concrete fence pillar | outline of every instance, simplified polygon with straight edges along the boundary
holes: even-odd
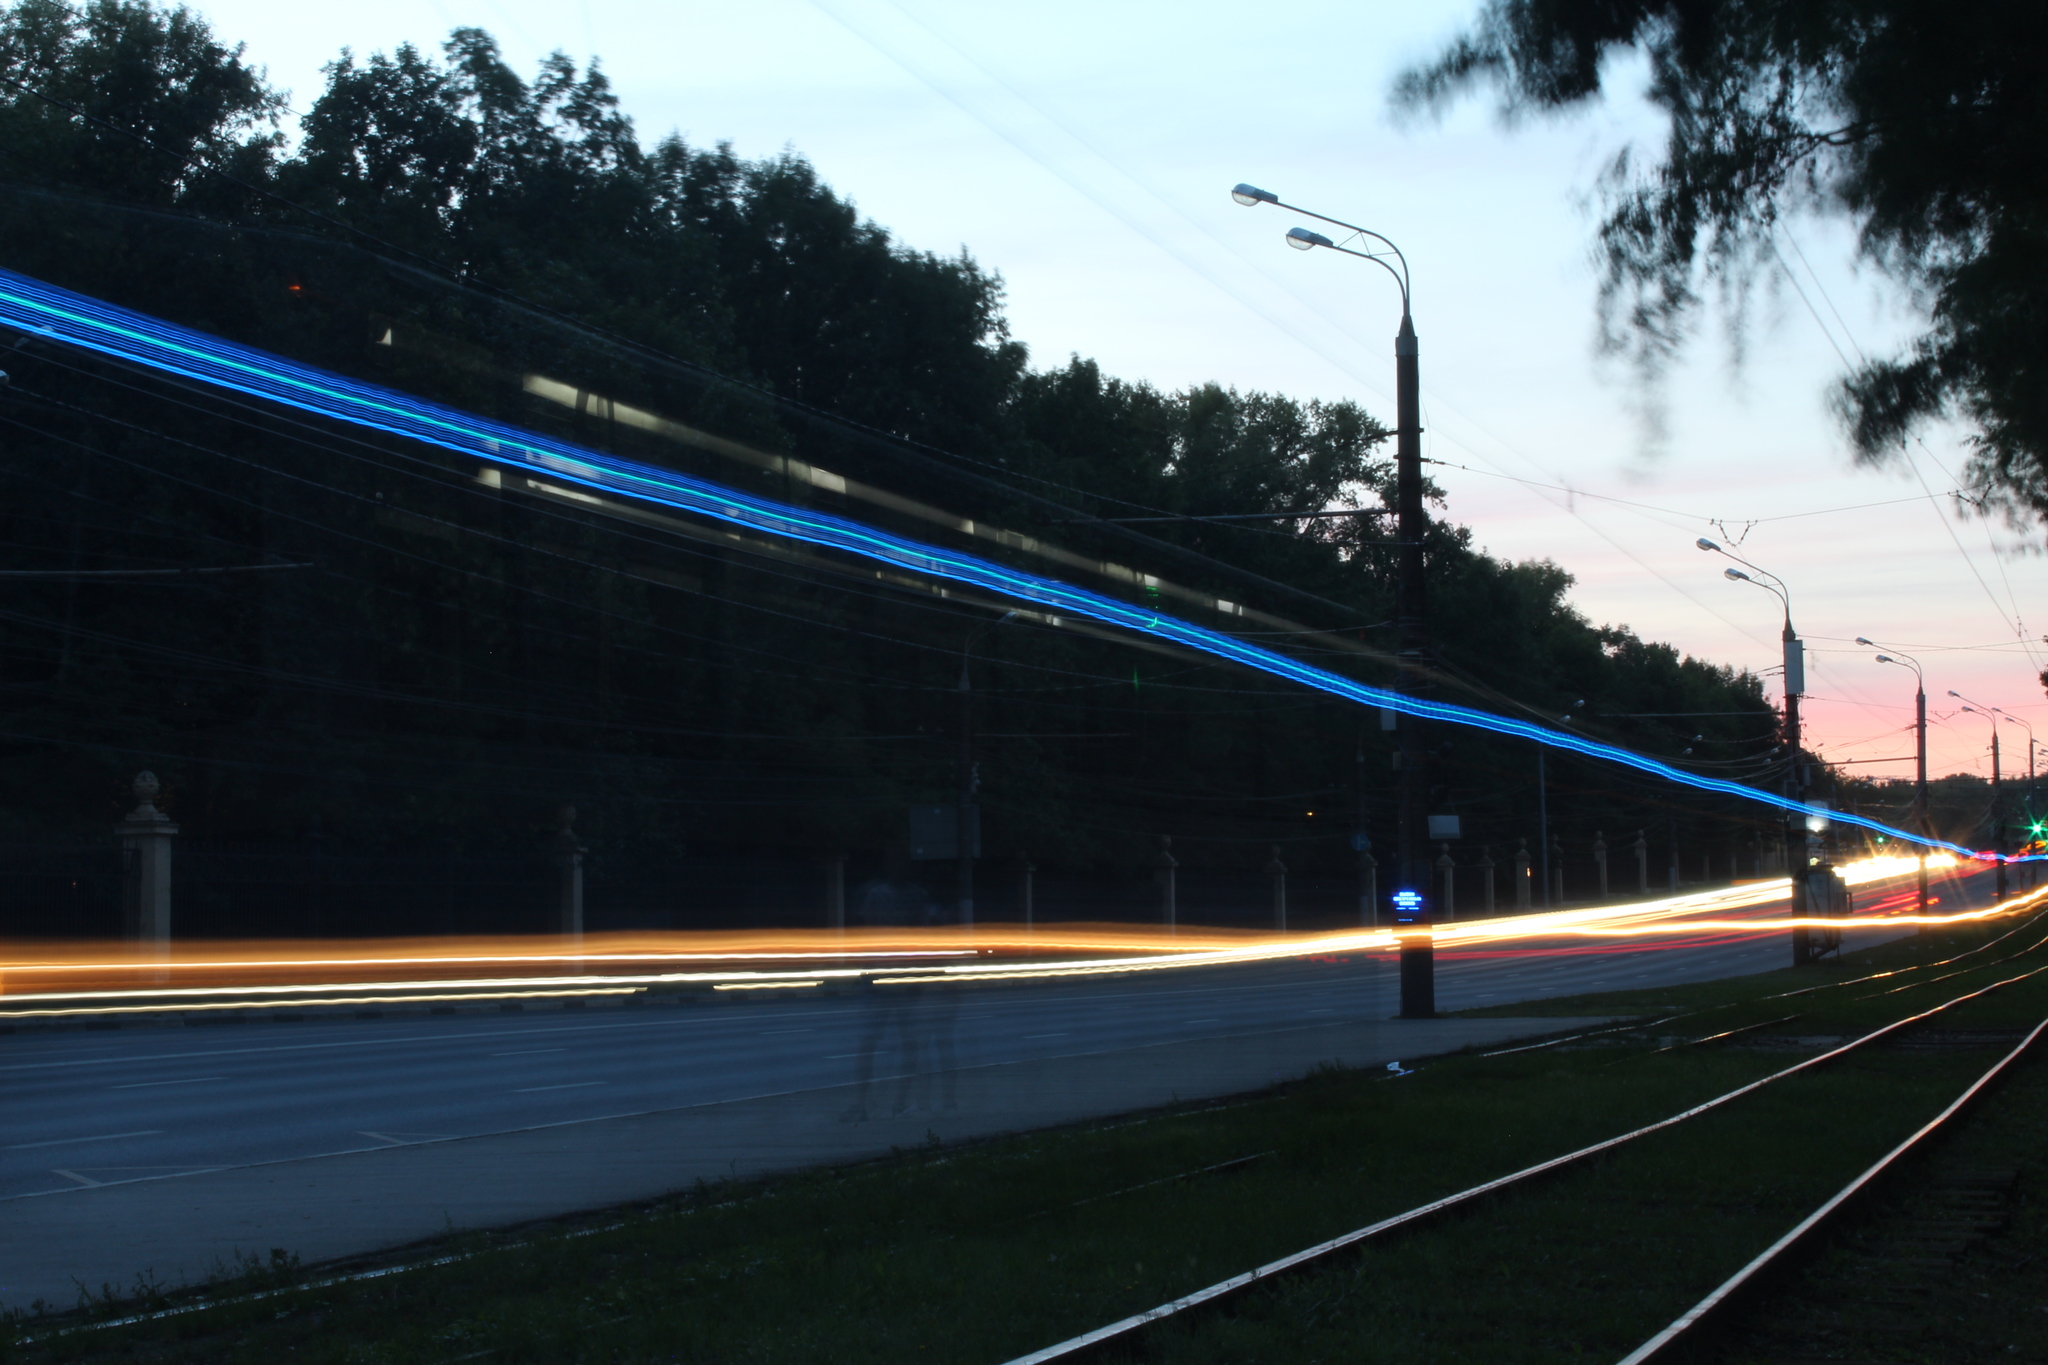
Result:
[[[1490,855],[1490,845],[1482,845],[1481,857],[1477,865],[1481,875],[1483,912],[1488,918],[1496,914],[1495,862]]]
[[[1455,920],[1455,864],[1450,856],[1448,843],[1441,843],[1439,857],[1436,864],[1441,890],[1440,895],[1441,920],[1447,922]]]
[[[1644,830],[1639,829],[1633,848],[1636,860],[1638,879],[1638,895],[1647,896],[1648,886],[1648,876],[1647,872],[1649,849]]]
[[[1560,839],[1553,837],[1550,848],[1551,903],[1554,908],[1563,906],[1564,898],[1564,849]]]
[[[1596,869],[1599,898],[1603,903],[1609,899],[1608,845],[1604,839],[1604,832],[1596,830],[1596,837],[1593,847]]]
[[[1377,927],[1379,922],[1377,890],[1377,863],[1371,852],[1362,850],[1358,856],[1359,902],[1360,926],[1368,928]]]
[[[1531,857],[1527,847],[1527,838],[1518,840],[1518,848],[1514,861],[1514,875],[1516,907],[1519,911],[1529,911],[1532,904],[1532,886]]]
[[[824,863],[825,880],[824,897],[827,928],[837,934],[844,934],[846,926],[845,874],[846,854],[841,852],[830,855]]]
[[[1028,854],[1021,856],[1021,900],[1023,924],[1027,933],[1032,931],[1035,920],[1035,865]]]
[[[1262,869],[1269,880],[1274,927],[1277,932],[1285,933],[1288,927],[1287,916],[1286,879],[1287,869],[1281,858],[1279,845],[1271,845],[1269,861]]]
[[[583,856],[586,850],[577,839],[572,827],[577,813],[573,804],[563,803],[556,812],[557,828],[550,842],[557,866],[558,880],[556,912],[556,929],[569,943],[571,952],[580,951],[584,932]]]
[[[113,829],[122,844],[123,886],[123,933],[145,957],[168,958],[171,933],[172,842],[180,828],[153,804],[162,787],[153,772],[145,770],[136,775],[131,788],[139,804]]]
[[[1161,835],[1159,851],[1153,861],[1160,898],[1162,920],[1169,934],[1177,931],[1176,880],[1177,862],[1171,852],[1172,835]]]

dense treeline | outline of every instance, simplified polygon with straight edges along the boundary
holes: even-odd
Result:
[[[1139,868],[1165,832],[1184,858],[1255,868],[1278,842],[1296,866],[1344,868],[1354,826],[1391,839],[1391,743],[1374,716],[1203,660],[1027,619],[984,630],[1004,608],[779,543],[621,520],[475,465],[63,353],[32,338],[8,339],[0,561],[54,576],[15,579],[0,614],[0,811],[15,842],[104,831],[136,766],[158,769],[189,839],[291,840],[313,829],[363,848],[532,841],[567,800],[598,850],[749,847],[871,856],[903,843],[907,806],[952,799],[963,657],[969,643],[989,853],[1063,868]],[[598,73],[553,57],[530,82],[508,70],[487,34],[458,29],[441,54],[343,55],[287,140],[280,97],[186,10],[28,0],[0,14],[0,265],[245,342],[673,468],[836,510],[1231,626],[1355,676],[1385,682],[1392,580],[1387,427],[1358,407],[1206,386],[1173,394],[1106,376],[1086,359],[1039,369],[1005,330],[1000,279],[975,263],[900,246],[790,154],[757,163],[671,138],[645,148]],[[1437,686],[1450,699],[1554,719],[1747,781],[1775,782],[1774,719],[1757,680],[1580,618],[1556,564],[1499,562],[1442,519],[1428,543]],[[1756,814],[1553,758],[1551,824],[1575,849],[1645,827],[1695,846],[1748,843]],[[1535,832],[1534,757],[1528,746],[1443,734],[1432,758],[1433,799],[1501,857]],[[1223,522],[1161,518],[1356,507],[1349,518]],[[230,565],[249,572],[149,578],[106,571]]]

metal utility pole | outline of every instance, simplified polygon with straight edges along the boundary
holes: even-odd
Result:
[[[2009,891],[2008,865],[2005,859],[2005,816],[2001,780],[2001,757],[1998,721],[2003,712],[1996,708],[1974,702],[1951,688],[1949,695],[1965,703],[1962,710],[1982,715],[1991,723],[1991,751],[1992,763],[1991,798],[1992,849],[1995,865],[1994,902],[2003,902]]]
[[[1992,813],[1993,829],[1992,852],[2001,856],[2004,852],[2005,819],[2001,784],[2000,757],[2000,741],[1994,718],[1992,729]],[[2002,902],[2008,894],[2008,879],[2007,862],[2001,857],[1996,861],[1994,902]]]
[[[1798,701],[1804,690],[1803,645],[1790,620],[1789,591],[1780,579],[1703,536],[1695,541],[1700,550],[1722,554],[1761,576],[1728,567],[1723,571],[1726,578],[1764,588],[1780,598],[1784,611],[1782,631],[1784,702],[1784,737],[1788,760],[1786,794],[1795,807],[1786,814],[1784,828],[1786,863],[1790,881],[1789,913],[1795,921],[1807,918],[1810,904],[1808,878],[1812,870],[1807,810],[1810,790],[1801,734]],[[1792,940],[1793,966],[1806,965],[1812,958],[1812,936],[1807,928],[1795,927]]]
[[[1015,619],[1019,613],[1013,610],[973,631],[962,647],[958,687],[959,708],[956,798],[957,919],[962,926],[971,929],[975,922],[974,884],[977,823],[974,802],[978,785],[974,755],[974,717],[970,665],[972,649],[985,634]]]
[[[1396,467],[1398,563],[1396,614],[1399,668],[1397,689],[1417,695],[1426,689],[1426,605],[1423,550],[1427,524],[1423,503],[1420,446],[1418,341],[1405,301],[1395,346],[1397,361],[1397,430]],[[1405,890],[1430,886],[1425,841],[1427,787],[1423,724],[1413,716],[1403,718],[1396,733],[1401,766],[1398,775],[1398,879]],[[1434,1016],[1433,941],[1427,932],[1402,937],[1400,953],[1401,1017],[1426,1018]],[[1425,927],[1437,917],[1426,894],[1420,921]]]
[[[1923,682],[1916,690],[1916,768],[1915,829],[1924,839],[1932,835],[1928,806],[1926,699]],[[1925,917],[1929,908],[1929,896],[1926,846],[1922,845],[1917,860],[1918,913]]]
[[[1320,247],[1371,261],[1385,268],[1401,288],[1402,316],[1396,338],[1396,505],[1398,560],[1396,595],[1397,663],[1395,690],[1413,695],[1425,691],[1427,648],[1424,543],[1427,528],[1420,467],[1419,344],[1412,320],[1409,272],[1402,252],[1382,234],[1283,202],[1271,193],[1242,182],[1232,190],[1233,200],[1247,207],[1270,204],[1344,229],[1368,249],[1357,250],[1301,226],[1287,230],[1288,245],[1305,251]],[[1395,868],[1395,925],[1411,931],[1400,935],[1400,1015],[1404,1018],[1434,1017],[1431,875],[1425,840],[1427,781],[1423,724],[1408,715],[1397,726],[1398,821]]]
[[[1928,803],[1926,698],[1922,668],[1916,658],[1895,649],[1892,654],[1878,654],[1875,660],[1881,664],[1892,664],[1911,668],[1916,676],[1916,776],[1914,830],[1924,838],[1931,837]],[[1922,845],[1917,856],[1918,915],[1927,916],[1930,904],[1926,845]],[[1858,636],[1855,643],[1876,648],[1874,641]],[[1923,925],[1922,933],[1929,927]]]

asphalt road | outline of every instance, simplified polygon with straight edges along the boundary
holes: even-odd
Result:
[[[0,1039],[0,1200],[282,1160],[821,1089],[855,1081],[871,1066],[874,1084],[848,1090],[849,1116],[943,1106],[945,1069],[1095,1054],[1386,1018],[1399,1007],[1394,960],[1383,954],[1114,977],[1078,978],[855,997],[370,1020],[336,1018],[209,1027],[145,1027],[103,1032],[22,1033]],[[1785,965],[1790,951],[1784,935],[1714,943],[1645,943],[1609,950],[1564,942],[1438,958],[1438,1008],[1452,1010],[1746,974]],[[1980,876],[1947,894],[1945,910],[1989,886]],[[1872,929],[1852,934],[1850,947],[1911,931]]]

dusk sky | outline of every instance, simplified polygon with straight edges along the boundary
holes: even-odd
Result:
[[[1240,180],[1387,234],[1410,258],[1422,352],[1425,446],[1454,518],[1497,556],[1553,558],[1576,576],[1578,609],[1715,662],[1774,669],[1780,613],[1775,597],[1720,576],[1727,561],[1694,548],[1706,534],[1789,583],[1796,625],[1811,643],[1807,715],[1814,744],[1830,760],[1909,758],[1913,679],[1852,643],[1860,634],[1916,655],[1928,669],[1931,770],[1989,772],[1989,725],[1946,694],[1952,689],[2048,731],[2042,535],[1955,514],[1964,433],[1930,429],[1892,471],[1856,470],[1826,407],[1828,383],[1859,355],[1885,355],[1915,326],[1910,304],[1858,262],[1840,224],[1795,221],[1780,239],[1785,268],[1755,295],[1739,362],[1718,316],[1706,319],[1686,363],[1653,395],[1596,355],[1590,235],[1600,169],[1629,141],[1654,150],[1656,122],[1624,98],[1567,121],[1505,129],[1478,103],[1439,123],[1401,124],[1386,107],[1391,75],[1432,51],[1475,7],[1468,1],[1400,6],[1121,3],[1000,6],[878,0],[758,0],[746,6],[472,0],[309,6],[211,0],[197,6],[305,109],[321,88],[320,66],[346,45],[363,54],[409,41],[431,51],[458,24],[490,29],[522,73],[550,49],[600,59],[646,142],[676,130],[698,146],[728,140],[750,158],[792,149],[906,245],[949,254],[963,248],[1007,280],[1011,328],[1042,366],[1089,355],[1114,374],[1171,388],[1207,381],[1361,403],[1391,424],[1396,290],[1371,264],[1283,246],[1289,214],[1234,206],[1227,191]],[[2005,724],[2006,772],[2026,774],[2027,733]],[[1909,776],[1911,761],[1856,767],[1864,775]]]

